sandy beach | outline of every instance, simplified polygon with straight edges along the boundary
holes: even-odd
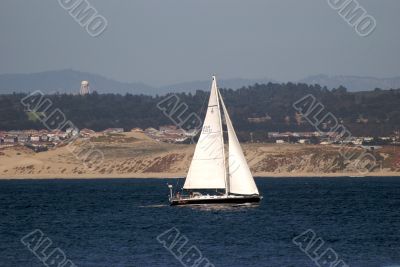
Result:
[[[4,148],[0,148],[0,179],[51,179],[55,178],[70,179],[115,178],[168,178],[185,177],[194,151],[194,145],[176,144],[169,144],[155,141],[142,133],[131,133],[113,136],[104,136],[78,140],[74,145],[81,147],[92,145],[104,154],[104,160],[98,165],[88,168],[76,154],[72,153],[70,148],[65,147],[57,147],[45,152],[36,153],[26,147],[20,146]],[[379,166],[373,172],[361,173],[348,165],[344,164],[339,151],[340,147],[331,145],[325,146],[320,145],[266,144],[243,144],[245,154],[254,177],[337,177],[350,176],[354,177],[373,176],[400,176],[400,169],[397,162],[400,157],[400,150],[392,147],[384,147],[374,152],[374,156],[379,160]]]

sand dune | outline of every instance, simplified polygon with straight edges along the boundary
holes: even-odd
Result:
[[[10,148],[0,148],[0,179],[37,178],[151,178],[184,177],[188,169],[194,149],[194,145],[188,145],[168,144],[154,141],[141,133],[126,133],[122,135],[96,137],[89,140],[81,139],[74,143],[74,148],[86,151],[82,148],[92,145],[104,154],[104,161],[89,168],[76,153],[71,153],[71,149],[65,146],[56,148],[45,152],[35,153],[29,149],[21,146]],[[349,164],[345,162],[339,152],[340,147],[336,146],[253,144],[244,144],[243,148],[251,169],[255,176],[284,177],[309,176],[363,176]],[[373,153],[378,160],[378,164],[374,171],[366,175],[373,176],[400,176],[400,148],[386,147]]]

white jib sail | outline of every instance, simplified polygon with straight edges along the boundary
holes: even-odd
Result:
[[[226,173],[224,153],[223,134],[222,130],[221,115],[219,104],[218,93],[215,77],[213,77],[211,92],[208,105],[207,112],[203,125],[202,131],[195,149],[194,154],[183,189],[226,189]]]
[[[247,195],[259,194],[259,192],[256,185],[238,140],[231,121],[225,105],[223,101],[222,97],[219,93],[219,95],[222,105],[227,126],[229,142],[229,150],[228,159],[229,163],[228,168],[228,175],[229,193]]]

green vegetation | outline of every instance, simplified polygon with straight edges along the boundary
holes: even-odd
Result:
[[[28,117],[28,121],[29,120],[33,122],[35,122],[39,120],[39,119],[44,117],[45,116],[44,112],[37,112],[31,111],[33,112],[26,112]]]
[[[379,90],[351,93],[342,87],[333,90],[329,90],[318,85],[311,86],[304,84],[276,84],[271,83],[264,85],[257,84],[253,86],[236,90],[226,89],[221,90],[235,126],[241,139],[248,138],[249,132],[253,132],[253,138],[261,138],[269,131],[314,131],[315,129],[297,115],[291,104],[308,94],[314,95],[325,107],[326,111],[331,112],[356,136],[367,135],[372,136],[387,135],[400,128],[400,90]],[[52,102],[54,106],[43,114],[43,110],[37,110],[38,114],[48,116],[53,109],[60,108],[67,118],[80,128],[89,128],[97,131],[112,127],[119,127],[128,130],[135,127],[146,128],[172,124],[174,123],[157,108],[157,103],[163,100],[166,96],[158,96],[154,97],[142,95],[93,94],[85,96],[60,94],[47,96]],[[13,94],[9,95],[0,95],[0,130],[25,129],[40,129],[45,128],[40,121],[32,119],[33,113],[26,113],[20,101],[26,95],[20,94]],[[192,111],[203,117],[208,96],[208,92],[198,91],[194,94],[176,94],[180,99],[180,103],[186,103],[189,109],[181,116],[184,120]],[[247,118],[256,118],[251,121]]]

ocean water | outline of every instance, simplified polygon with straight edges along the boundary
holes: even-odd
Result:
[[[67,258],[77,266],[183,266],[181,256],[193,246],[192,252],[197,248],[203,258],[216,266],[330,266],[316,263],[291,240],[307,230],[324,243],[318,251],[315,244],[307,253],[317,259],[326,249],[331,249],[338,258],[350,266],[400,266],[400,179],[392,177],[380,178],[367,178],[258,178],[256,182],[264,197],[260,205],[250,206],[170,207],[167,202],[168,189],[166,182],[175,184],[177,180],[143,179],[70,180],[40,180],[0,181],[0,266],[45,266],[42,261],[56,248],[62,250]],[[34,248],[39,239],[31,239],[30,243],[34,253],[20,239],[36,229],[40,230],[52,243],[48,249]],[[177,235],[188,242],[178,252],[179,244],[174,247],[171,241]],[[191,266],[190,257],[186,266]],[[58,266],[51,263],[47,262],[48,266]],[[303,239],[306,245],[310,239]],[[158,236],[164,243],[157,241]]]

